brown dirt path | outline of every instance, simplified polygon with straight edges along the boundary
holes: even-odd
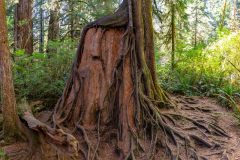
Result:
[[[220,105],[219,104],[216,99],[205,97],[196,97],[175,96],[172,98],[174,98],[178,105],[180,107],[186,112],[191,113],[190,115],[198,114],[202,114],[204,120],[205,119],[212,119],[217,122],[217,123],[221,128],[225,130],[230,137],[231,138],[226,138],[219,140],[215,140],[217,141],[221,141],[219,142],[220,144],[222,140],[226,142],[225,143],[224,148],[214,149],[206,149],[198,148],[202,151],[200,153],[210,160],[240,160],[240,128],[238,120],[233,116],[233,112],[230,110]],[[199,110],[200,107],[203,110]],[[208,112],[211,110],[213,112]]]

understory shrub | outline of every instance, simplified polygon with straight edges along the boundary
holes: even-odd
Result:
[[[30,56],[25,54],[24,50],[18,50],[13,54],[14,60],[14,66],[13,64],[14,72],[14,80],[15,90],[18,100],[25,98],[33,100],[35,99],[39,100],[40,99],[55,100],[61,96],[65,83],[66,82],[75,52],[75,44],[77,43],[67,40],[63,42],[51,42],[49,46],[53,49],[50,50],[55,52],[51,53],[34,53]]]
[[[197,47],[184,50],[176,53],[177,58],[177,62],[174,70],[171,70],[170,63],[169,61],[163,64],[158,62],[162,60],[157,57],[158,66],[157,64],[158,75],[161,84],[168,92],[185,94],[188,95],[196,95],[211,96],[218,97],[219,101],[227,105],[234,105],[234,101],[239,98],[240,88],[240,32],[236,33],[232,33],[222,37],[215,42],[211,43],[207,47],[203,44],[199,44]]]

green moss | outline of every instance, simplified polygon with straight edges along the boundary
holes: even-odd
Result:
[[[8,160],[8,159],[3,149],[1,147],[0,149],[0,160]]]

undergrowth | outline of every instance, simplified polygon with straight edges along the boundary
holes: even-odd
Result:
[[[236,117],[240,120],[240,111],[238,105],[238,101],[240,97],[240,55],[239,57],[240,49],[240,33],[233,33],[225,35],[221,35],[219,39],[211,43],[207,47],[204,43],[200,43],[197,47],[193,48],[186,47],[180,51],[176,53],[177,59],[175,69],[171,71],[170,62],[166,60],[167,54],[161,53],[157,53],[162,56],[156,56],[157,62],[157,67],[158,75],[160,82],[164,89],[168,91],[168,92],[182,94],[191,96],[194,95],[216,97],[222,105],[233,108],[235,112]],[[164,54],[166,59],[164,61]]]
[[[49,46],[53,48],[54,53],[34,53],[30,56],[25,54],[24,50],[18,50],[13,54],[14,60],[14,64],[13,68],[14,74],[14,82],[16,95],[18,100],[24,99],[39,100],[43,100],[52,101],[53,105],[55,102],[61,95],[67,79],[72,62],[73,56],[75,53],[76,44],[70,40],[67,40],[63,42],[51,42]]]

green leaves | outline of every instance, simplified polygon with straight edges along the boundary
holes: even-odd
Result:
[[[0,148],[0,158],[7,158],[5,157],[6,155],[4,151],[3,148]]]
[[[43,53],[33,53],[32,57],[33,55],[33,58],[38,59],[46,59],[47,58],[47,54]]]
[[[72,46],[76,46],[76,42],[66,40],[61,42],[55,41],[57,42],[51,42],[51,48],[57,49],[56,52],[44,53],[34,53],[31,55],[24,54],[24,50],[18,50],[14,53],[14,57],[15,61],[13,69],[14,73],[14,81],[16,94],[18,99],[26,98],[29,99],[49,99],[56,100],[61,96],[65,83],[67,79],[72,62],[73,57],[76,49]]]
[[[217,30],[217,34],[219,38],[224,38],[222,37],[230,35],[231,31],[227,28],[226,27],[220,28],[218,26]]]
[[[15,51],[14,54],[16,56],[21,56],[25,55],[25,50],[23,49],[19,49]]]
[[[240,68],[240,55],[239,57],[240,49],[240,32],[238,33],[228,33],[218,40],[208,46],[201,44],[194,48],[188,48],[181,51],[177,53],[178,62],[175,70],[173,71],[169,69],[169,63],[158,67],[158,72],[161,82],[165,89],[171,92],[175,92],[193,95],[215,96],[221,98],[222,102],[226,102],[225,105],[233,102],[234,98],[231,97],[238,97],[240,90],[240,72],[235,68]]]

